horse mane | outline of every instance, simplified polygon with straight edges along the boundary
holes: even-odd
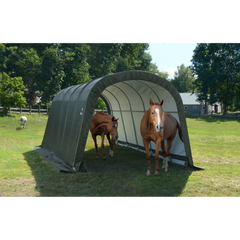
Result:
[[[96,128],[103,127],[101,126],[105,126],[109,123],[105,122],[107,123],[103,123],[96,126]]]
[[[147,122],[147,126],[148,130],[150,127],[151,129],[153,125],[150,121],[150,112],[151,114],[150,108],[146,111],[147,115],[146,113],[147,117],[146,118]]]

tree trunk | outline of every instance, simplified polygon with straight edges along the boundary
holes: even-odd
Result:
[[[227,110],[228,108],[226,104],[223,104],[223,115],[227,115]]]
[[[3,111],[4,115],[7,115],[8,111],[8,108],[7,107],[3,107]]]
[[[47,115],[48,113],[48,106],[46,102],[45,106],[47,110]]]
[[[228,107],[225,103],[224,106],[224,110],[223,115],[227,115],[227,111]]]

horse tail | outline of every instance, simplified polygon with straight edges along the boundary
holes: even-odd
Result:
[[[182,130],[180,125],[176,119],[177,123],[177,125],[179,136],[182,142],[184,143],[183,138]]]

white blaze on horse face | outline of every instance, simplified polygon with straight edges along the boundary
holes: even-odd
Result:
[[[160,118],[159,109],[157,108],[156,107],[155,111],[157,115],[157,122],[156,131],[159,132],[160,132],[161,128],[160,130]]]

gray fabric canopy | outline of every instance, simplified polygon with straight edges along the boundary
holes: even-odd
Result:
[[[72,86],[61,91],[57,94],[53,100],[42,144],[40,147],[36,147],[37,152],[41,155],[59,171],[75,172],[80,171],[86,171],[86,164],[84,160],[84,151],[89,131],[90,124],[98,98],[101,97],[106,102],[109,113],[119,119],[118,121],[119,145],[133,148],[140,151],[145,151],[140,132],[140,124],[143,114],[150,107],[149,102],[150,97],[155,103],[164,100],[162,108],[163,112],[169,112],[177,119],[181,126],[183,134],[184,143],[182,143],[178,135],[174,139],[172,147],[170,151],[170,158],[172,162],[180,164],[193,166],[193,162],[182,100],[176,88],[168,81],[154,74],[141,71],[127,71],[105,76],[83,84]],[[155,146],[155,142],[150,142],[151,153],[154,154]],[[161,148],[159,154],[161,158]]]

